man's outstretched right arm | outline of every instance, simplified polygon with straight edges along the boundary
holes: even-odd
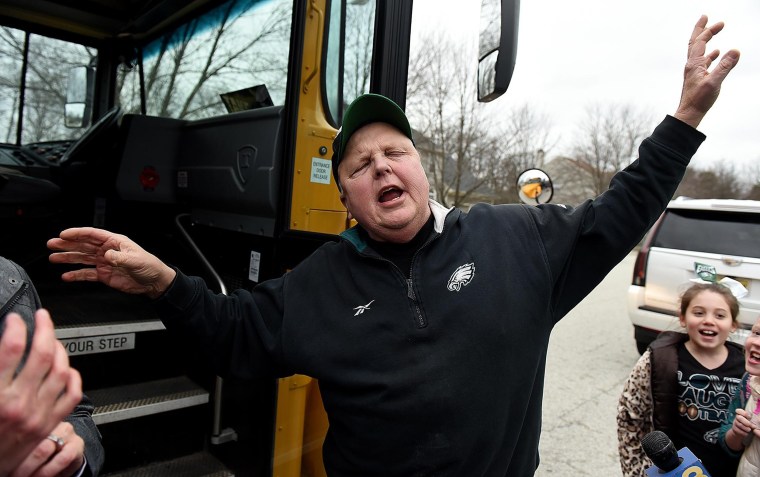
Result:
[[[85,227],[67,229],[61,232],[59,237],[48,240],[47,247],[54,251],[50,256],[50,262],[61,264],[80,264],[88,267],[66,272],[62,276],[63,281],[98,281],[120,291],[132,294],[144,294],[152,298],[158,298],[168,289],[176,275],[175,270],[125,236],[97,228]]]

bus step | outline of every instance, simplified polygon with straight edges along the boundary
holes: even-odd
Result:
[[[84,391],[86,395],[90,398],[94,405],[93,420],[98,425],[204,404],[209,401],[209,393],[204,389],[185,376],[101,389]]]
[[[151,477],[155,476],[164,477],[168,476],[197,477],[234,477],[235,474],[224,466],[221,462],[211,455],[204,452],[189,455],[167,461],[150,464],[144,467],[134,468],[103,475],[102,477]]]

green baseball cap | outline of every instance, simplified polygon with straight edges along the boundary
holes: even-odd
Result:
[[[370,123],[381,122],[392,125],[413,141],[411,128],[405,113],[397,104],[387,97],[377,94],[368,93],[358,97],[349,105],[344,114],[342,124],[333,142],[332,171],[336,184],[340,190],[338,178],[338,167],[342,159],[347,144],[351,136],[360,128]]]

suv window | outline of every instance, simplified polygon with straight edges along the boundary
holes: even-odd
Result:
[[[731,255],[760,258],[760,248],[757,243],[760,239],[760,223],[756,214],[728,213],[724,211],[712,211],[681,209],[669,209],[665,215],[651,246],[675,249],[688,250],[725,255]]]

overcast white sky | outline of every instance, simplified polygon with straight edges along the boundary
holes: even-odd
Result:
[[[760,164],[760,0],[632,0],[625,2],[610,0],[521,0],[517,64],[510,88],[505,95],[491,103],[491,108],[498,112],[526,103],[538,108],[551,120],[553,135],[560,139],[556,148],[549,152],[549,157],[568,152],[577,124],[583,120],[586,106],[596,103],[630,104],[651,115],[654,120],[652,127],[666,114],[673,114],[679,101],[688,41],[694,25],[702,13],[707,14],[710,22],[725,21],[725,29],[707,45],[723,52],[735,47],[743,53],[739,63],[726,80],[720,97],[699,128],[707,137],[692,163],[704,168],[718,161],[730,161],[740,168],[747,164]],[[413,29],[435,28],[461,35],[464,42],[476,37],[480,0],[414,0],[415,10]]]

